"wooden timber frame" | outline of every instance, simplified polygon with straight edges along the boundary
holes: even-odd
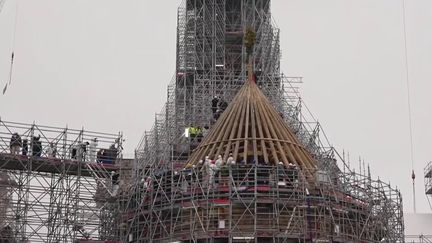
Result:
[[[291,130],[287,123],[283,119],[282,115],[278,113],[267,98],[262,92],[253,79],[253,57],[250,55],[248,65],[248,79],[230,104],[217,121],[208,134],[194,151],[186,166],[188,168],[196,165],[207,156],[211,159],[216,159],[220,154],[225,162],[231,153],[235,161],[245,164],[259,164],[276,165],[282,162],[287,167],[291,164],[298,166],[303,169],[308,173],[318,167],[311,154],[307,151]],[[307,176],[312,178],[312,173]]]

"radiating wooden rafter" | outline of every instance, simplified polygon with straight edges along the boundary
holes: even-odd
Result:
[[[203,160],[207,155],[212,159],[216,159],[218,155],[222,155],[225,162],[231,153],[237,162],[252,163],[261,163],[275,165],[281,162],[287,166],[291,163],[296,165],[305,170],[310,171],[316,169],[316,163],[309,152],[306,150],[279,114],[256,84],[249,77],[249,81],[247,81],[212,128],[209,133],[194,151],[187,163],[187,167],[198,164],[199,160]]]

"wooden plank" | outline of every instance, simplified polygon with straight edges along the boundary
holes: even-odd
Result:
[[[259,101],[262,101],[262,97],[259,97],[258,105],[261,106],[263,110],[263,114],[265,118],[266,122],[265,124],[268,124],[268,126],[270,133],[273,139],[274,138],[279,139],[279,138],[278,134],[274,128],[274,125],[272,120],[271,119],[271,114],[268,114],[272,111],[264,108],[263,104]],[[276,141],[276,145],[280,155],[281,155],[282,159],[286,166],[288,166],[288,159],[287,159],[283,149],[280,142],[278,141]]]
[[[251,121],[252,144],[253,150],[254,159],[258,164],[258,158],[257,139],[257,131],[255,117],[255,103],[256,103],[255,99],[253,99],[249,102],[251,102],[251,106],[250,110],[251,114],[250,113]],[[254,95],[255,91],[252,95]]]
[[[237,132],[237,138],[240,138],[242,136],[243,122],[245,117],[246,107],[243,103],[245,102],[243,100],[242,105],[242,110],[239,124],[239,128]],[[236,161],[238,161],[238,153],[240,145],[240,140],[236,141],[235,148],[233,152],[233,156]],[[247,88],[247,85],[246,86]]]
[[[257,108],[258,111],[257,114],[258,119],[263,126],[265,134],[269,135],[267,136],[272,136],[268,128],[268,126],[265,126],[266,122],[264,118],[264,114],[262,113],[266,112],[261,109],[263,108],[258,105]],[[274,160],[276,164],[279,162],[279,158],[276,152],[273,141],[269,142],[270,146],[270,150]],[[258,104],[258,100],[257,103]],[[270,160],[269,162],[271,162]]]
[[[250,82],[248,83],[249,89],[249,91],[246,95],[246,118],[245,123],[244,148],[244,152],[243,150],[244,155],[243,156],[245,161],[247,162],[248,154],[248,147],[249,131],[249,127],[250,111],[250,107],[251,91],[250,86],[254,85]]]
[[[223,160],[226,161],[228,157],[230,152],[232,153],[231,148],[233,139],[236,137],[234,137],[236,133],[236,132],[241,124],[238,123],[239,118],[241,114],[242,109],[238,109],[234,112],[236,112],[236,114],[235,118],[233,122],[234,127],[233,128],[230,132],[229,140],[227,144],[227,148],[223,156]],[[235,158],[234,156],[233,158]]]

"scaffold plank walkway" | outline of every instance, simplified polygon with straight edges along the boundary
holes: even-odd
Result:
[[[0,170],[7,170],[30,171],[42,173],[52,173],[57,174],[78,175],[90,177],[94,176],[88,168],[89,165],[95,170],[102,170],[110,172],[119,170],[119,166],[112,164],[108,164],[92,163],[80,161],[72,160],[66,160],[53,158],[33,157],[29,157],[22,155],[12,155],[8,153],[0,153]]]

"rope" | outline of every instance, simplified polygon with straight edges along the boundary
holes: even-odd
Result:
[[[409,72],[408,51],[407,42],[406,19],[406,9],[405,0],[402,0],[403,18],[404,45],[405,63],[406,79],[407,95],[408,111],[409,125],[410,147],[410,155],[411,161],[412,173],[411,178],[412,176],[413,190],[413,195],[414,213],[416,213],[416,206],[415,183],[414,160],[414,151],[413,136],[412,113],[411,104],[410,85]]]
[[[16,35],[17,26],[18,18],[19,0],[17,0],[16,3],[15,15],[14,22],[14,28],[12,40],[12,49],[10,66],[9,75],[9,81],[7,82],[6,83],[3,89],[3,96],[6,92],[9,85],[10,86],[12,82],[13,75],[13,71],[14,59],[15,55],[14,53],[15,51]]]
[[[14,52],[12,52],[11,57],[11,63],[9,73],[9,85],[11,85],[13,70],[14,56]]]
[[[15,48],[16,42],[16,34],[18,18],[19,2],[19,0],[17,0],[16,3],[16,10],[14,22],[14,29],[12,42],[12,46],[11,63],[9,79],[9,85],[11,84],[13,71],[14,57]]]
[[[403,6],[403,21],[404,41],[405,62],[406,76],[407,96],[409,121],[409,125],[410,143],[410,152],[411,158],[412,168],[414,171],[414,153],[412,125],[412,112],[411,105],[410,84],[409,74],[408,53],[407,41],[406,20],[406,15],[405,0],[402,0]]]

